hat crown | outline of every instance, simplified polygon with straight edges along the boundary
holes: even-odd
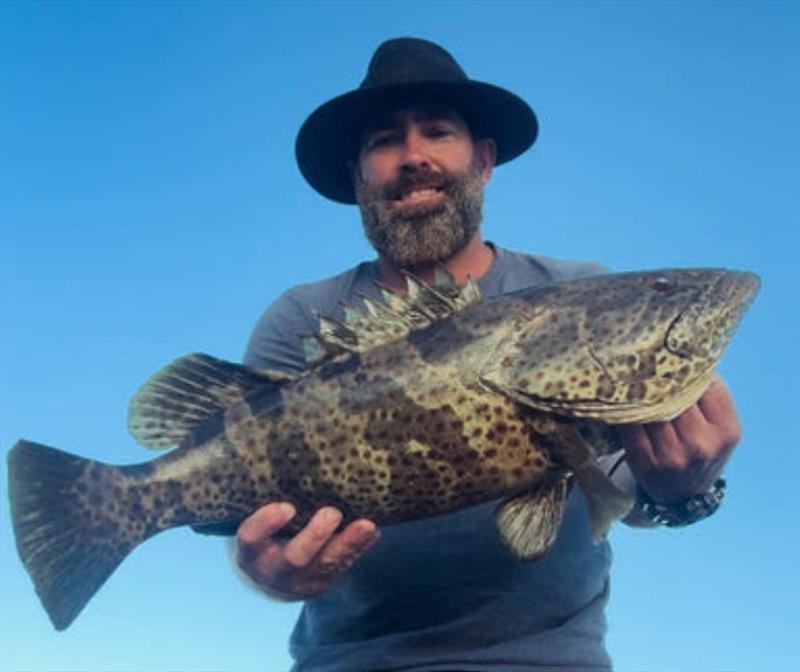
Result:
[[[412,84],[425,82],[468,81],[467,76],[451,54],[435,43],[416,38],[396,38],[384,42],[377,48],[369,64],[366,76],[359,89],[367,89],[402,84]]]

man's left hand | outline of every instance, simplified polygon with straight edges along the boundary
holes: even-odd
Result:
[[[694,495],[707,492],[720,475],[725,464],[741,436],[741,428],[731,395],[723,381],[717,377],[696,404],[671,421],[641,425],[627,425],[617,428],[626,448],[626,460],[639,485],[654,501],[664,504],[678,503]]]

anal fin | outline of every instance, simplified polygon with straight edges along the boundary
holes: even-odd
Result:
[[[495,512],[495,518],[502,541],[516,557],[524,561],[533,561],[544,555],[554,543],[561,525],[565,501],[570,489],[570,484],[566,478],[561,479],[541,485],[532,492],[509,499],[502,503]]]

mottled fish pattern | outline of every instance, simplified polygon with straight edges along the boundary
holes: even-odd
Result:
[[[65,629],[128,553],[144,540],[168,528],[189,524],[203,532],[231,534],[245,517],[268,501],[291,501],[299,511],[287,531],[298,530],[321,505],[337,506],[347,521],[366,516],[383,525],[434,515],[501,498],[496,517],[501,538],[520,559],[532,560],[547,552],[558,531],[565,498],[575,482],[583,489],[589,503],[593,534],[597,539],[630,510],[631,498],[618,490],[598,467],[595,458],[617,449],[613,424],[668,420],[695,402],[714,378],[714,367],[760,283],[753,274],[714,269],[673,270],[603,275],[526,290],[482,301],[473,282],[459,288],[443,271],[431,287],[408,276],[405,297],[385,291],[382,303],[363,297],[357,306],[344,306],[344,321],[322,318],[319,332],[303,339],[310,370],[299,376],[247,367],[200,354],[184,356],[157,373],[132,399],[129,416],[130,433],[150,448],[178,447],[155,460],[125,467],[109,465],[22,440],[9,453],[9,496],[18,550],[55,628]]]

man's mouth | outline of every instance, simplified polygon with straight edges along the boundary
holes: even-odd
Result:
[[[418,186],[404,190],[393,199],[393,204],[402,206],[409,205],[415,205],[439,201],[443,196],[443,188],[436,186]]]

